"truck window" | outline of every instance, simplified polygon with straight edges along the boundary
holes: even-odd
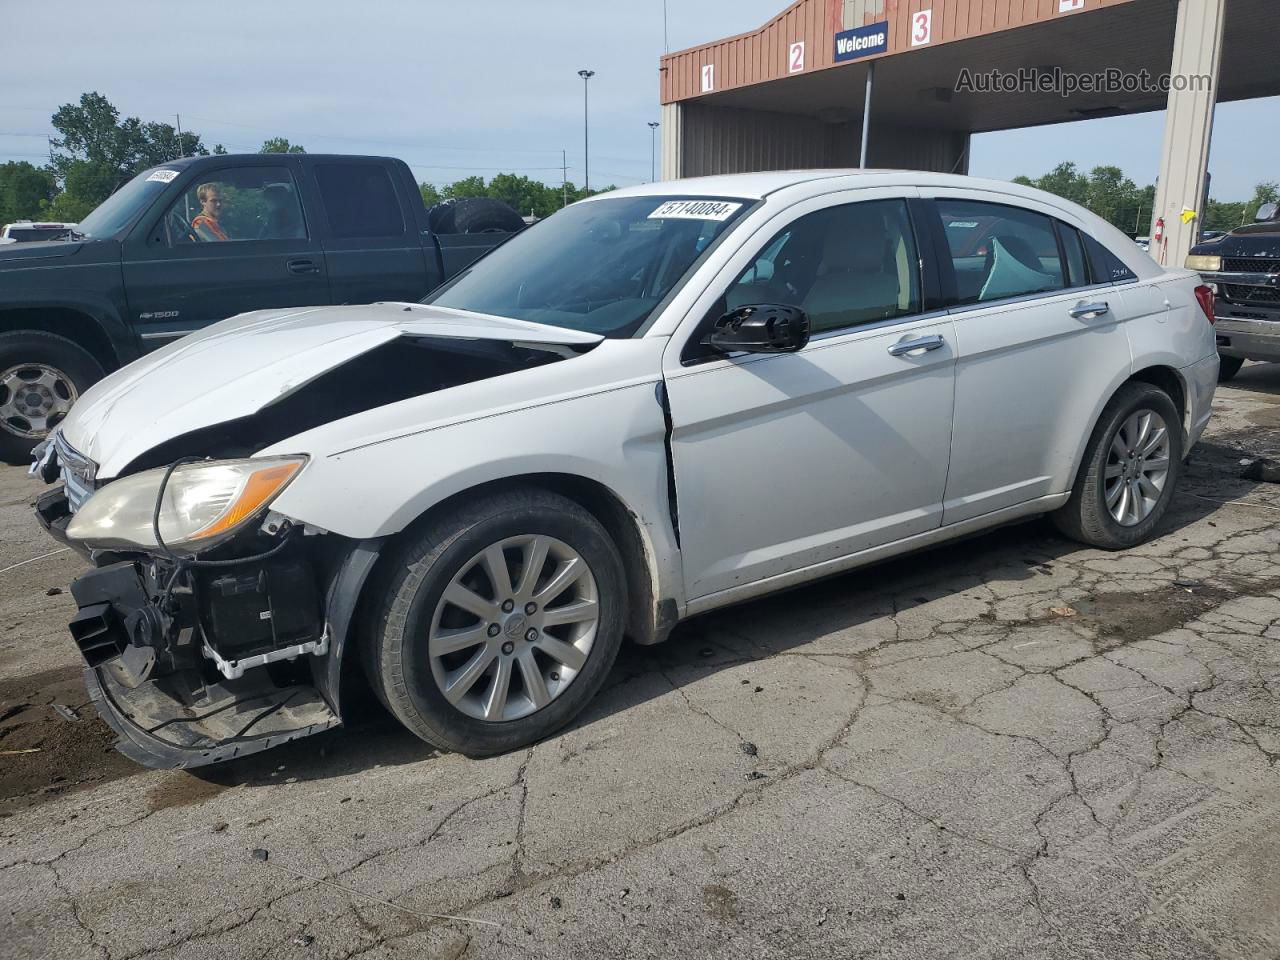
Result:
[[[308,235],[295,182],[287,167],[228,168],[209,172],[190,185],[168,210],[164,222],[165,237],[170,246],[277,239],[305,239]]]
[[[399,202],[387,170],[380,165],[363,163],[324,163],[316,166],[315,171],[332,235],[338,239],[402,237],[405,229]]]

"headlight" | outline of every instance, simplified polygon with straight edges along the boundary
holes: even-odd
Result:
[[[198,462],[177,467],[165,486],[159,521],[160,534],[166,545],[191,549],[212,545],[239,529],[246,522],[261,513],[306,463],[306,457],[270,458]],[[165,469],[159,467],[110,483],[89,498],[67,526],[66,536],[94,548],[145,548],[158,546],[154,535],[153,516]]]
[[[1221,256],[1190,255],[1186,258],[1185,267],[1192,270],[1204,272],[1217,272],[1221,270],[1222,260]]]

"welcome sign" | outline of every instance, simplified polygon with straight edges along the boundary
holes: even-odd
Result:
[[[835,49],[834,58],[837,63],[887,51],[888,41],[888,21],[880,22],[840,32],[835,35]]]

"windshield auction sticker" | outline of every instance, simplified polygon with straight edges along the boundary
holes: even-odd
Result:
[[[158,181],[166,183],[170,182],[178,176],[179,171],[165,169],[161,169],[152,172],[147,178],[147,181]]]
[[[741,207],[742,203],[711,200],[676,200],[665,202],[650,214],[648,219],[688,219],[718,221],[724,221]]]

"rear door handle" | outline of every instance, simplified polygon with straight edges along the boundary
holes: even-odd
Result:
[[[891,356],[902,356],[918,350],[923,351],[931,351],[941,348],[945,342],[943,337],[937,334],[915,339],[898,341],[887,348]]]
[[[290,259],[286,265],[289,272],[296,274],[310,274],[319,272],[319,268],[313,260],[309,259]]]
[[[1109,307],[1108,303],[1104,301],[1080,304],[1070,308],[1069,313],[1072,318],[1081,319],[1093,316],[1101,316],[1109,313]]]

